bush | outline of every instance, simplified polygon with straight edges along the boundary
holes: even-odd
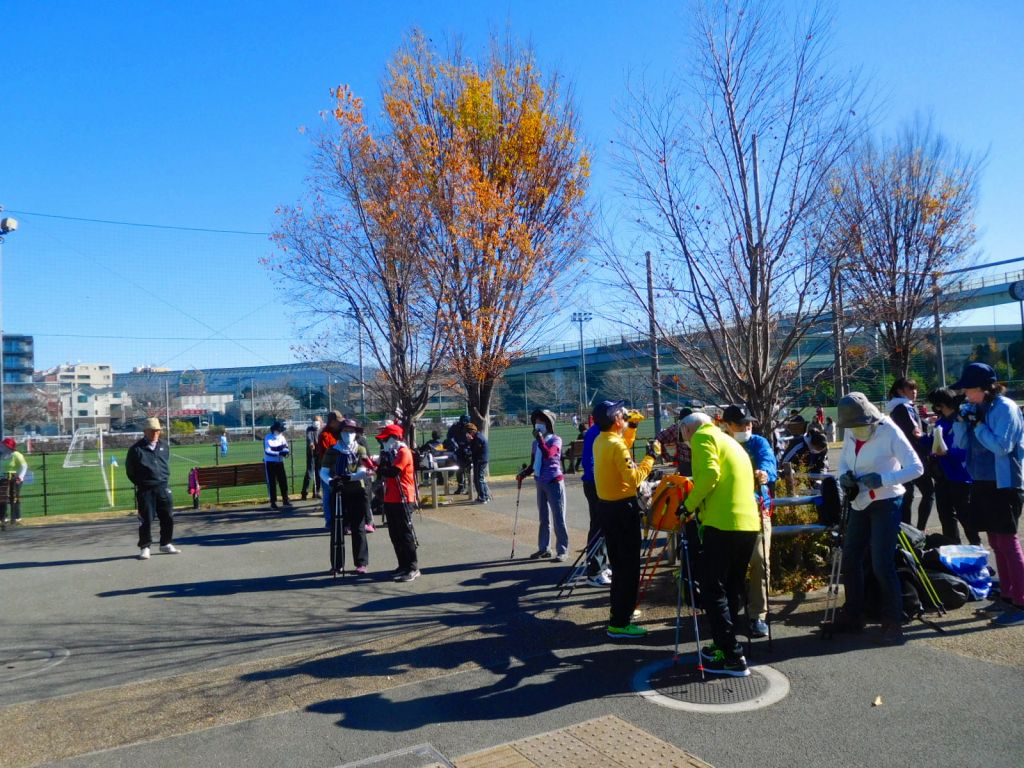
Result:
[[[174,421],[171,425],[171,431],[172,435],[183,437],[195,435],[195,425],[189,421]]]

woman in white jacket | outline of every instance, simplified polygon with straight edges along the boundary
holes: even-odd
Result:
[[[924,471],[922,462],[902,431],[890,418],[884,416],[862,393],[852,392],[837,403],[837,426],[847,429],[838,467],[840,483],[852,500],[845,535],[843,557],[843,577],[846,601],[833,627],[833,631],[860,632],[864,625],[864,557],[869,548],[873,571],[882,591],[882,626],[879,641],[886,644],[903,643],[901,588],[895,565],[895,552],[901,519],[901,505],[905,484],[921,476]]]

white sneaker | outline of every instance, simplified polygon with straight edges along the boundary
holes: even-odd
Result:
[[[181,553],[181,550],[177,548],[172,544],[168,544],[166,545],[160,545],[159,551],[164,554],[177,554]]]
[[[611,585],[611,578],[602,572],[587,580],[588,585],[595,587],[606,587]]]
[[[146,560],[150,558],[150,547],[142,547],[139,551],[138,559],[142,560]]]

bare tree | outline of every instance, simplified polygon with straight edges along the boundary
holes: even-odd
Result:
[[[633,89],[624,113],[618,160],[629,183],[627,191],[636,207],[641,236],[654,244],[654,283],[668,300],[657,305],[659,333],[705,388],[723,402],[745,402],[764,426],[771,422],[798,373],[786,360],[828,313],[835,262],[819,234],[835,226],[835,199],[829,192],[834,173],[859,137],[856,85],[834,74],[825,58],[829,23],[816,10],[786,36],[781,3],[766,2],[700,3],[695,14],[696,68],[692,75],[675,78],[687,87],[653,92],[647,87]],[[609,248],[609,260],[633,289],[633,301],[649,311],[645,286],[635,284],[636,266]]]
[[[575,406],[579,399],[579,380],[566,371],[559,370],[554,372],[539,373],[528,376],[527,390],[529,401],[540,407],[561,411],[565,406]]]
[[[907,376],[911,355],[922,346],[930,330],[932,313],[947,314],[957,309],[942,298],[956,278],[946,273],[973,260],[976,241],[974,217],[981,160],[952,147],[927,123],[917,122],[907,127],[889,144],[866,144],[845,170],[837,186],[842,218],[842,230],[849,233],[843,255],[847,307],[865,327],[874,328],[896,376]]]

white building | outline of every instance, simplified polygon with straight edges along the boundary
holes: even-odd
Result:
[[[35,374],[34,378],[36,382],[55,383],[61,386],[86,386],[99,389],[113,387],[113,373],[112,366],[108,364],[75,363],[75,364],[65,363],[43,372]]]
[[[228,405],[235,399],[232,393],[205,393],[175,396],[171,398],[172,408],[179,411],[189,411],[224,414]]]
[[[77,427],[98,426],[109,428],[125,424],[130,418],[132,399],[128,392],[116,391],[111,388],[99,389],[86,386],[63,391],[60,395],[60,407],[62,430],[72,433]]]

